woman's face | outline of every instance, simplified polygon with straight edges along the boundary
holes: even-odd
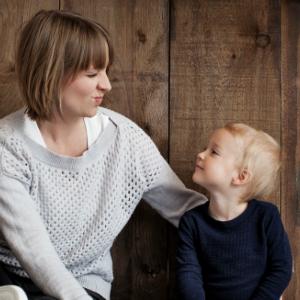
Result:
[[[82,71],[77,75],[75,79],[66,84],[62,90],[61,95],[61,111],[63,116],[82,117],[91,117],[95,115],[97,111],[98,106],[100,106],[103,100],[104,95],[111,90],[111,85],[105,69],[98,70],[91,66],[88,70]]]

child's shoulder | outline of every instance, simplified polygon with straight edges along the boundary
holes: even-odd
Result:
[[[207,214],[208,210],[208,201],[195,207],[185,212],[182,218],[186,219],[201,218],[205,215]]]
[[[258,219],[259,219],[262,221],[267,222],[273,220],[274,218],[276,219],[280,219],[280,214],[278,209],[276,205],[270,202],[262,200],[257,200],[256,199],[252,200],[253,203],[255,208],[254,212],[256,213]]]
[[[263,200],[253,199],[252,201],[258,210],[261,210],[263,212],[268,212],[273,213],[278,212],[278,209],[276,205],[271,202],[270,202]]]
[[[205,202],[205,203],[195,207],[185,212],[180,219],[179,226],[179,231],[187,231],[191,232],[195,230],[196,231],[198,232],[199,228],[203,229],[205,227],[206,219],[205,215],[207,214],[208,208],[208,202]]]

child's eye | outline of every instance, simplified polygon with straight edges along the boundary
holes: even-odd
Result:
[[[213,148],[211,151],[211,153],[214,155],[219,155],[218,151],[217,153]]]

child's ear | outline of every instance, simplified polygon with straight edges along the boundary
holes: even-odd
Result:
[[[251,172],[246,168],[245,168],[239,172],[232,180],[232,184],[238,186],[246,184],[250,181],[251,177]]]

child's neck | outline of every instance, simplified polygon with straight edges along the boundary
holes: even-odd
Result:
[[[219,194],[211,194],[210,198],[209,209],[209,214],[215,219],[221,221],[228,221],[233,219],[237,217],[245,211],[247,207],[248,203],[245,201],[241,201],[240,198],[235,196],[231,197],[226,196]]]

